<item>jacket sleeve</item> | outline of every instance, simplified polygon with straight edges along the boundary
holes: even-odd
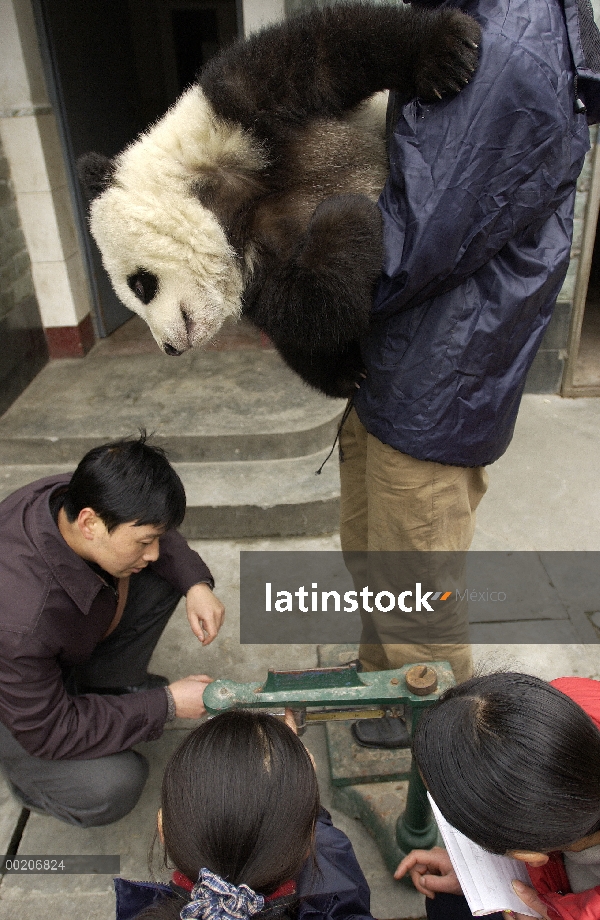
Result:
[[[390,177],[380,199],[384,225],[385,258],[383,275],[374,302],[374,316],[385,316],[418,304],[461,284],[524,230],[541,226],[570,192],[582,164],[581,136],[573,157],[572,138],[574,127],[572,80],[571,73],[556,73],[500,33],[491,36],[484,31],[479,68],[474,80],[455,99],[426,107],[415,101],[403,109],[390,142]]]
[[[209,569],[198,554],[190,548],[184,537],[177,530],[170,530],[160,538],[160,554],[158,560],[152,564],[152,568],[155,572],[180,591],[182,595],[186,594],[190,587],[198,583],[207,583],[210,588],[214,588],[214,580]]]
[[[31,755],[50,760],[71,759],[93,759],[127,750],[137,743],[158,738],[162,733],[167,716],[167,696],[163,688],[136,693],[120,695],[87,694],[72,696],[66,692],[55,651],[45,648],[43,643],[27,637],[5,635],[2,645],[4,652],[0,658],[0,720],[9,730],[18,743]]]
[[[597,920],[600,915],[600,886],[577,893],[571,893],[564,895],[557,893],[548,893],[544,895],[539,895],[541,900],[547,905],[551,920]]]
[[[540,867],[527,867],[531,881],[540,898],[547,907],[551,920],[596,920],[600,915],[600,886],[577,893],[571,892],[568,878],[561,853],[555,852],[550,854],[549,862]]]
[[[298,880],[297,891],[300,901],[298,920],[345,920],[349,918],[362,918],[372,920],[370,909],[370,890],[347,836],[333,825],[330,815],[325,809],[321,809],[316,828],[316,860],[319,871],[315,872],[310,860],[305,865]]]

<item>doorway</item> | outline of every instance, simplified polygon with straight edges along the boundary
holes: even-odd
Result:
[[[57,113],[82,247],[86,259],[94,300],[96,333],[101,338],[109,335],[134,315],[117,298],[102,264],[100,254],[87,229],[87,208],[76,174],[76,160],[81,154],[93,150],[110,157],[116,155],[142,131],[158,119],[194,79],[212,55],[236,38],[239,32],[239,0],[84,0],[33,0],[54,108]]]

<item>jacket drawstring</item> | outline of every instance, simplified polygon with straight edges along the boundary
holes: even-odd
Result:
[[[349,399],[339,424],[333,444],[327,456],[317,471],[315,471],[315,475],[320,475],[323,468],[333,453],[337,442],[340,438],[343,427],[348,418],[353,407],[354,397],[354,393]],[[340,441],[339,452],[339,458],[340,462],[344,462],[343,450]]]

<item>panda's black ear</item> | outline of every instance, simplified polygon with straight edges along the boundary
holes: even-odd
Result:
[[[115,170],[115,162],[104,155],[93,152],[88,152],[77,159],[77,169],[79,177],[87,197],[91,201],[102,193],[111,183]]]

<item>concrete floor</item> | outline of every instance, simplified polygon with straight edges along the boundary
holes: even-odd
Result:
[[[480,509],[473,550],[596,551],[600,548],[600,490],[598,486],[600,399],[563,400],[557,397],[529,396],[524,399],[514,440],[506,455],[490,469],[490,487]],[[284,539],[198,541],[193,543],[216,575],[216,592],[226,605],[227,618],[219,639],[203,650],[189,632],[182,607],[178,609],[159,644],[151,668],[174,679],[198,671],[244,681],[262,679],[268,667],[301,668],[316,665],[316,646],[241,646],[238,638],[240,549],[327,550],[340,548],[337,534],[320,537]],[[129,816],[111,827],[85,831],[70,827],[52,819],[32,814],[26,824],[18,851],[23,854],[120,853],[122,874],[136,879],[149,877],[147,854],[153,836],[159,784],[164,762],[189,726],[178,721],[155,743],[140,746],[151,762],[151,777],[140,803]],[[0,915],[7,920],[42,915],[48,920],[108,920],[115,915],[110,879],[102,876],[51,877],[6,875],[0,885]],[[563,645],[519,645],[489,644],[475,647],[476,662],[485,669],[502,665],[534,673],[548,680],[565,673],[600,678],[600,646],[592,641]],[[373,914],[380,919],[424,917],[423,899],[407,887],[392,881],[372,840],[357,822],[334,810],[334,821],[350,835],[373,892]],[[319,728],[311,728],[304,738],[316,757],[323,800],[327,804],[331,798],[323,737]],[[0,791],[0,851],[5,852],[20,813],[8,793]]]

